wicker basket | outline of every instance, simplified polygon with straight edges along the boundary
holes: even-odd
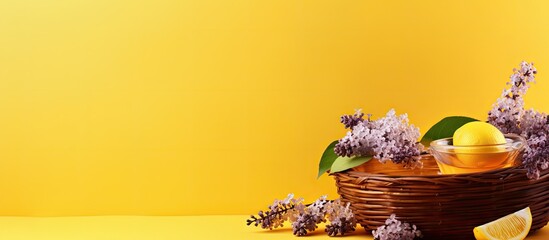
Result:
[[[473,228],[529,206],[532,212],[533,218],[531,233],[545,226],[549,220],[549,170],[542,173],[538,180],[531,180],[526,177],[526,170],[519,168],[509,168],[479,173],[452,175],[438,175],[434,170],[436,166],[432,157],[428,156],[423,162],[427,165],[422,171],[400,174],[398,169],[385,169],[375,165],[377,161],[371,161],[366,165],[360,166],[367,169],[356,169],[332,174],[335,178],[339,194],[343,201],[349,202],[358,222],[368,231],[374,230],[383,223],[393,212],[399,220],[415,224],[423,233],[425,239],[474,239]]]

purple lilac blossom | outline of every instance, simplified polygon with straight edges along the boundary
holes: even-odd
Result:
[[[260,217],[258,218],[252,215],[252,219],[248,220],[248,225],[254,223],[255,226],[260,226],[264,229],[269,229],[271,230],[275,228],[282,227],[284,222],[288,220],[288,219],[294,212],[298,212],[304,210],[303,198],[294,198],[294,194],[288,194],[287,198],[281,200],[275,199],[273,203],[269,206],[267,211],[259,211],[258,216]]]
[[[334,151],[340,156],[352,157],[357,156],[372,156],[383,162],[390,160],[396,163],[402,163],[408,167],[416,167],[421,166],[420,157],[423,146],[418,141],[420,136],[419,129],[413,125],[409,123],[407,115],[403,114],[397,116],[394,109],[391,109],[386,116],[374,121],[369,119],[358,122],[336,145]]]
[[[393,214],[386,220],[385,224],[372,231],[372,236],[373,234],[375,240],[413,240],[418,238],[422,238],[422,233],[418,230],[416,226],[408,223],[403,223],[396,219],[396,215]]]
[[[319,223],[326,221],[325,216],[326,214],[325,205],[330,201],[326,200],[326,196],[323,196],[317,200],[309,206],[304,209],[304,211],[294,213],[294,216],[290,217],[291,221],[293,219],[292,227],[293,229],[293,234],[299,236],[304,236],[309,232],[314,231]]]
[[[533,110],[525,110],[523,97],[529,88],[529,84],[535,81],[536,69],[533,65],[533,63],[521,62],[519,69],[514,69],[509,81],[507,84],[511,86],[510,89],[504,89],[502,94],[488,114],[488,122],[494,125],[504,133],[512,133],[522,135],[527,141],[527,145],[522,156],[522,163],[527,172],[528,177],[532,179],[538,179],[542,170],[549,168],[549,124],[547,115]]]
[[[347,204],[342,203],[340,199],[336,199],[326,205],[326,214],[328,219],[330,223],[326,225],[325,231],[327,232],[329,236],[336,236],[339,234],[343,236],[347,233],[355,231],[357,223],[351,210],[349,201]]]
[[[488,122],[497,127],[501,131],[505,133],[510,133],[521,134],[522,130],[520,128],[521,119],[524,113],[524,101],[523,96],[527,91],[531,82],[535,82],[535,75],[537,71],[533,64],[522,61],[520,65],[519,69],[513,69],[513,73],[510,77],[510,81],[506,84],[511,86],[510,89],[504,89],[501,95],[488,114]]]
[[[340,120],[343,125],[344,123],[345,128],[347,129],[351,129],[359,123],[364,121],[363,117],[364,115],[365,114],[361,112],[361,109],[359,109],[352,115],[343,115]]]
[[[540,171],[545,170],[549,167],[549,129],[548,118],[546,114],[537,112],[534,110],[526,110],[521,121],[522,136],[527,139],[527,145],[522,157],[523,164],[527,171],[528,178],[537,179],[540,177]]]

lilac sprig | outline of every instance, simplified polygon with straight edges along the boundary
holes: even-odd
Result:
[[[508,89],[504,89],[501,95],[488,113],[488,122],[497,127],[501,131],[505,133],[510,133],[521,134],[522,130],[520,126],[520,123],[524,114],[524,96],[529,88],[529,84],[535,81],[535,77],[537,71],[533,64],[522,61],[518,69],[513,69],[513,73],[510,77],[510,81],[506,83],[511,87]]]
[[[346,126],[351,126],[351,130],[347,132],[346,136],[339,140],[335,147],[334,151],[337,155],[346,157],[367,156],[372,156],[383,163],[389,159],[395,163],[401,163],[408,167],[421,167],[420,157],[423,147],[418,141],[420,136],[419,129],[409,122],[407,114],[396,115],[395,110],[391,109],[386,116],[374,121],[369,118],[366,120],[360,120],[362,116],[358,112],[351,116],[347,115],[342,117],[342,121]]]
[[[363,117],[364,115],[365,114],[361,112],[361,109],[359,109],[352,115],[343,115],[340,120],[343,125],[344,123],[345,128],[347,129],[351,129],[355,126],[364,121]],[[368,120],[370,117],[370,115],[368,115]]]
[[[488,114],[488,122],[495,126],[504,133],[512,133],[522,135],[527,141],[527,145],[522,155],[522,164],[527,171],[527,176],[532,179],[539,179],[541,171],[549,168],[549,124],[547,115],[533,110],[524,110],[524,96],[529,88],[529,84],[535,81],[536,69],[533,65],[533,63],[521,62],[519,69],[513,69],[513,73],[510,77],[510,81],[506,84],[512,86],[508,89],[504,89],[501,96],[497,100]]]
[[[326,209],[326,213],[327,217],[330,222],[325,229],[329,236],[336,236],[339,234],[343,236],[348,233],[355,231],[357,222],[350,208],[350,201],[346,205],[342,203],[340,199],[337,199],[332,202],[327,204]]]
[[[326,221],[325,217],[326,213],[325,205],[329,202],[326,200],[326,196],[322,196],[306,208],[305,208],[303,212],[297,212],[292,219],[294,219],[292,225],[293,230],[293,234],[299,236],[303,236],[312,231],[316,230],[318,224]]]
[[[269,229],[271,230],[279,227],[283,227],[283,223],[288,220],[289,216],[296,212],[302,211],[305,207],[303,204],[303,198],[299,198],[295,199],[293,194],[288,194],[287,199],[281,200],[275,199],[274,204],[269,205],[267,211],[259,211],[257,216],[251,215],[250,219],[247,219],[247,225],[255,224],[253,225],[258,226],[264,229]]]
[[[396,219],[396,215],[392,214],[385,222],[385,224],[372,231],[372,236],[373,234],[375,240],[411,240],[418,239],[423,237],[421,231],[417,229],[416,225],[404,222],[404,223]]]
[[[329,221],[325,230],[329,236],[343,235],[350,232],[354,231],[356,227],[356,220],[350,208],[350,202],[345,205],[339,199],[335,200],[327,200],[327,196],[322,196],[313,203],[304,205],[303,198],[294,199],[293,194],[289,194],[285,200],[276,200],[269,206],[269,210],[259,212],[258,216],[252,216],[247,221],[247,226],[252,225],[259,226],[264,229],[273,229],[278,227],[282,227],[285,221],[290,221],[294,235],[299,236],[303,236],[317,229],[319,224]]]
[[[541,171],[549,168],[549,125],[548,121],[549,119],[545,113],[540,113],[533,110],[527,110],[522,117],[521,127],[523,130],[522,136],[526,138],[527,142],[523,157],[522,163],[528,172],[527,171],[527,176],[532,179],[539,179]]]

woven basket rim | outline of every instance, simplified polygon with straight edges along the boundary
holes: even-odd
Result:
[[[330,177],[337,174],[350,174],[359,177],[370,177],[375,176],[375,177],[398,178],[403,178],[401,179],[412,178],[416,179],[419,178],[480,178],[488,176],[499,176],[513,174],[524,174],[526,177],[527,170],[521,165],[517,166],[497,169],[486,171],[471,173],[449,174],[425,175],[391,175],[380,173],[371,172],[357,171],[350,169],[345,171],[333,173],[329,173]],[[549,169],[541,171],[540,177],[549,173]]]

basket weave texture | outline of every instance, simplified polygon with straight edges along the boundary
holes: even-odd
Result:
[[[530,233],[534,232],[546,225],[549,220],[549,170],[543,172],[538,180],[531,180],[526,177],[526,170],[516,167],[479,173],[452,175],[434,175],[400,176],[350,170],[333,174],[342,201],[349,202],[357,220],[368,232],[384,224],[385,220],[392,214],[396,214],[398,220],[415,224],[422,232],[425,239],[474,239],[473,228],[527,207],[532,211],[533,221]]]

